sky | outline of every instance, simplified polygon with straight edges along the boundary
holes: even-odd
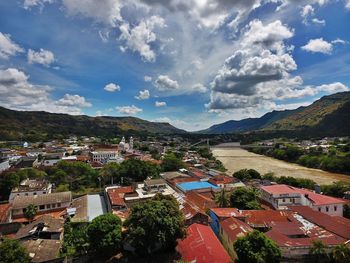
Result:
[[[17,110],[40,110],[77,115],[82,114],[93,116],[133,116],[152,121],[168,122],[177,127],[191,131],[201,130],[218,123],[250,117],[259,117],[272,110],[292,109],[310,104],[321,96],[349,90],[350,80],[350,0],[122,0],[0,0],[0,106]]]

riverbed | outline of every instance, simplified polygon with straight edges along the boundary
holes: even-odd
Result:
[[[337,181],[344,181],[350,183],[350,176],[346,175],[328,172],[317,169],[308,168],[296,164],[290,163],[250,152],[244,149],[237,147],[223,147],[225,148],[217,147],[212,147],[211,149],[215,157],[222,162],[226,169],[228,174],[231,174],[241,169],[254,169],[263,174],[271,172],[276,176],[289,176],[297,178],[304,178],[311,179],[318,184],[330,184]]]

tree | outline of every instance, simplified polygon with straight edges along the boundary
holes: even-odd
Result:
[[[120,168],[118,172],[117,181],[121,182],[121,180],[123,180],[123,184],[130,184],[131,181],[142,181],[149,177],[150,178],[158,178],[159,176],[159,170],[158,166],[152,163],[135,159],[130,159],[125,161],[120,164]]]
[[[313,261],[318,262],[324,261],[321,259],[328,259],[328,255],[326,251],[326,247],[321,240],[314,240],[312,246],[310,249],[309,253],[312,255],[314,255],[315,260]]]
[[[220,208],[229,207],[230,201],[226,192],[225,189],[222,189],[222,191],[220,193],[216,194],[215,198],[215,202],[217,203]]]
[[[121,229],[122,224],[120,218],[110,213],[108,213],[99,216],[92,220],[90,224],[87,229],[87,233],[89,238],[90,248],[98,254],[102,256],[107,256],[105,257],[111,256],[118,251],[121,247],[122,236]]]
[[[117,163],[106,163],[100,171],[100,173],[99,173],[105,183],[109,181],[109,179],[111,184],[115,183],[114,182],[114,179],[117,178],[119,179],[119,173],[120,165]]]
[[[332,252],[332,258],[335,263],[345,263],[349,262],[350,256],[350,248],[348,247],[344,244],[340,244],[335,247],[334,248]]]
[[[6,238],[2,241],[0,241],[0,262],[3,263],[14,263],[12,262],[21,263],[27,263],[31,262],[29,255],[24,248],[17,240],[13,239],[8,239]]]
[[[240,209],[260,209],[260,206],[258,200],[258,194],[254,189],[246,187],[239,187],[231,193],[230,200],[231,207],[234,207]]]
[[[26,218],[30,220],[35,219],[33,218],[37,215],[38,209],[35,205],[31,204],[25,208],[24,214]]]
[[[261,179],[261,176],[259,172],[253,169],[242,169],[234,173],[233,174],[232,176],[242,181],[247,181],[253,179]]]
[[[88,252],[89,248],[89,238],[87,234],[87,225],[85,224],[74,224],[70,222],[66,222],[64,228],[64,241],[62,250],[64,254],[65,255],[70,256],[74,256],[78,255],[85,254]]]
[[[281,252],[275,242],[268,238],[262,233],[256,230],[250,233],[249,233],[244,237],[239,237],[234,244],[234,248],[236,252],[238,258],[237,262],[242,263],[247,263],[245,262],[254,263],[276,263],[280,261],[281,257]]]
[[[169,153],[165,155],[161,166],[163,171],[175,171],[179,170],[179,169],[184,167],[184,166],[183,162],[172,153]]]
[[[153,199],[145,202],[137,204],[132,207],[130,215],[125,222],[125,225],[128,229],[125,241],[126,242],[135,248],[137,254],[141,255],[150,254],[156,250],[163,250],[174,247],[177,239],[183,237],[184,233],[184,219],[182,214],[179,210],[178,202],[172,197],[158,195]]]

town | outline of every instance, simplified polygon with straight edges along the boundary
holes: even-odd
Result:
[[[348,262],[350,254],[350,185],[345,183],[334,183],[330,185],[319,185],[309,179],[298,179],[286,176],[278,177],[271,173],[262,174],[248,167],[229,175],[222,163],[212,155],[209,139],[202,139],[195,143],[187,138],[175,136],[118,137],[106,142],[94,137],[76,137],[33,143],[12,141],[2,142],[0,151],[1,163],[0,191],[1,195],[0,214],[0,247],[6,254],[1,262],[7,262],[6,257],[22,262],[234,262]],[[263,141],[258,144],[271,146],[269,141]],[[214,147],[228,147],[226,143]],[[235,147],[240,147],[239,143],[234,143]]]

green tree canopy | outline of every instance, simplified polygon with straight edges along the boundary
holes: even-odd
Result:
[[[231,193],[230,200],[231,207],[234,207],[240,209],[260,209],[260,206],[258,200],[258,195],[257,191],[251,188],[247,187],[239,187],[236,189]]]
[[[324,261],[321,259],[328,259],[328,255],[326,251],[326,247],[321,240],[314,240],[312,246],[310,249],[309,253],[314,256],[314,262],[319,262]]]
[[[0,241],[0,262],[3,263],[15,263],[13,262],[20,263],[27,263],[31,262],[29,255],[26,251],[17,240],[5,238],[3,241]]]
[[[29,206],[25,208],[24,214],[26,218],[31,220],[34,219],[34,218],[37,214],[38,210],[36,206],[32,204],[29,205]]]
[[[174,247],[177,239],[182,237],[184,234],[184,219],[182,214],[179,210],[178,202],[174,198],[157,195],[154,199],[146,202],[137,204],[132,207],[131,214],[125,222],[125,226],[129,228],[126,237],[125,241],[135,248],[137,254],[149,254],[158,249],[166,249]]]
[[[117,181],[121,181],[121,178],[123,178],[123,184],[127,184],[131,181],[142,181],[149,177],[152,178],[158,178],[159,176],[159,171],[158,166],[152,163],[135,159],[130,159],[125,161],[120,164],[120,168],[118,173],[118,177]]]
[[[340,245],[335,246],[332,252],[332,258],[335,263],[348,263],[350,259],[350,248],[344,244],[340,244]]]
[[[234,173],[233,172],[233,177],[234,177],[242,181],[247,181],[253,179],[261,179],[261,176],[259,172],[253,169],[242,169],[238,171]]]
[[[88,227],[87,232],[89,238],[90,248],[98,254],[102,256],[107,256],[105,257],[111,256],[118,251],[121,247],[122,236],[121,229],[122,224],[120,219],[116,216],[110,213],[106,213],[108,214],[101,215],[92,220],[92,221]]]
[[[162,165],[161,166],[163,171],[175,171],[179,170],[179,169],[184,167],[183,161],[174,155],[176,154],[170,153],[169,153],[165,155],[162,161]]]
[[[280,261],[281,257],[281,252],[275,242],[268,238],[262,233],[256,230],[243,237],[238,238],[234,244],[234,248],[237,254],[238,260],[237,262],[242,263],[276,263]]]
[[[222,189],[220,192],[215,195],[215,201],[218,205],[221,208],[228,207],[230,206],[230,202],[228,194],[225,190],[226,189]]]

